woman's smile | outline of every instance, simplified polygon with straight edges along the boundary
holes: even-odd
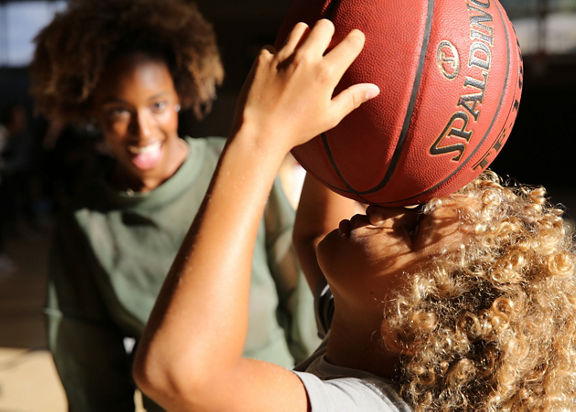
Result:
[[[162,158],[163,148],[162,142],[158,140],[158,141],[151,142],[144,145],[129,145],[128,148],[132,162],[138,168],[144,170],[149,170],[157,167]]]

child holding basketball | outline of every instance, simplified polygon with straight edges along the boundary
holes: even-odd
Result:
[[[169,410],[330,411],[434,410],[568,410],[576,408],[576,295],[574,242],[558,210],[547,205],[543,188],[504,187],[497,176],[488,171],[452,196],[433,200],[420,208],[369,208],[357,215],[357,203],[332,193],[312,178],[307,178],[298,210],[294,239],[310,285],[315,294],[319,323],[326,339],[313,356],[293,371],[265,362],[241,357],[246,332],[251,255],[267,193],[287,151],[337,124],[349,112],[379,92],[373,84],[356,84],[333,97],[335,85],[363,47],[363,34],[355,30],[327,52],[335,27],[324,19],[310,29],[302,23],[296,25],[281,48],[262,51],[254,66],[238,111],[235,129],[227,143],[202,206],[163,285],[135,358],[134,375],[142,390]]]
[[[79,411],[134,411],[134,384],[131,373],[132,354],[130,344],[139,340],[159,290],[189,226],[201,203],[226,139],[179,137],[178,132],[179,109],[192,109],[200,118],[208,110],[224,74],[213,30],[194,5],[186,0],[74,0],[38,35],[36,55],[32,65],[32,89],[38,109],[52,120],[75,124],[89,122],[95,125],[110,156],[97,164],[95,179],[84,181],[70,208],[63,210],[55,225],[46,310],[49,345],[71,409]],[[267,202],[249,265],[253,274],[250,285],[249,330],[241,352],[246,356],[290,367],[309,354],[318,344],[311,297],[291,244],[294,210],[276,181],[266,196]],[[159,408],[144,398],[145,407],[149,412]],[[228,247],[223,244],[218,247],[223,255]]]

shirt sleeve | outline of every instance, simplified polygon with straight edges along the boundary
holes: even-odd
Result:
[[[406,412],[410,411],[407,405],[399,398],[394,389],[384,382],[374,379],[364,379],[352,377],[323,380],[308,372],[295,372],[304,384],[309,400],[311,412],[395,412],[399,411]]]
[[[48,342],[59,375],[65,390],[70,411],[127,411],[134,410],[134,387],[131,377],[131,363],[123,344],[123,335],[113,326],[97,290],[97,286],[91,274],[94,269],[87,247],[74,223],[71,219],[59,221],[54,235],[51,254],[49,284],[45,311],[47,324]]]
[[[280,309],[284,316],[281,316],[281,323],[285,331],[290,351],[296,362],[300,362],[313,352],[320,343],[314,315],[314,300],[303,273],[300,268],[297,256],[292,244],[292,235],[295,213],[282,189],[280,181],[276,179],[269,197],[264,216],[266,229],[266,243],[268,264],[275,281],[280,303]]]

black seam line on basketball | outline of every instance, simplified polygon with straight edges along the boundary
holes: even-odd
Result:
[[[479,144],[476,147],[467,159],[453,172],[447,177],[440,182],[425,191],[413,196],[403,199],[397,200],[393,202],[383,202],[382,205],[408,201],[415,199],[432,191],[450,179],[466,165],[477,152],[487,138],[491,131],[497,118],[501,108],[509,81],[511,56],[509,32],[506,28],[505,20],[499,7],[496,4],[496,8],[499,14],[502,24],[506,39],[507,53],[507,60],[506,75],[499,103],[496,111],[489,128]]]
[[[435,0],[429,0],[428,5],[426,27],[420,54],[417,72],[412,89],[410,101],[406,113],[400,136],[385,176],[381,182],[373,188],[361,192],[358,194],[367,194],[372,193],[381,189],[389,182],[394,172],[403,149],[412,119],[421,82],[426,58],[430,41],[434,12]]]
[[[348,183],[339,169],[336,163],[329,146],[326,133],[322,133],[321,137],[325,151],[333,169],[336,173],[345,186],[347,190],[332,185],[325,182],[331,189],[336,190],[342,191],[355,194],[358,198],[367,203],[371,203],[366,199]],[[324,18],[332,19],[334,15],[336,10],[340,3],[340,0],[333,0],[326,8],[323,14]]]
[[[321,138],[328,158],[334,170],[340,179],[344,184],[348,190],[343,190],[346,192],[355,194],[357,196],[366,203],[370,203],[370,201],[366,199],[359,193],[353,188],[351,186],[345,179],[341,172],[337,166],[327,141],[326,133],[322,133]],[[328,184],[329,188],[336,189],[341,191],[344,189]]]
[[[428,5],[426,27],[421,48],[419,63],[411,94],[411,98],[406,113],[402,130],[388,169],[386,174],[382,181],[376,186],[369,190],[360,192],[354,189],[343,177],[330,153],[328,141],[323,134],[323,141],[330,160],[336,172],[348,189],[349,192],[363,198],[361,195],[372,193],[381,189],[387,184],[391,177],[397,164],[400,155],[408,132],[414,109],[422,76],[426,56],[430,39],[433,19],[433,13],[435,0],[429,0]]]

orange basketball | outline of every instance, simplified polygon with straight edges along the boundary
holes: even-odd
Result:
[[[418,203],[454,192],[478,176],[494,159],[509,136],[518,111],[522,87],[523,66],[519,45],[512,25],[500,3],[492,0],[296,0],[288,14],[278,36],[280,42],[297,21],[304,21],[311,25],[320,18],[329,18],[337,28],[333,41],[338,43],[351,29],[358,28],[366,34],[366,43],[363,51],[344,76],[335,92],[358,82],[374,82],[381,88],[380,95],[362,106],[344,119],[337,127],[293,150],[293,154],[306,170],[338,193],[363,202],[388,206],[398,206]]]

